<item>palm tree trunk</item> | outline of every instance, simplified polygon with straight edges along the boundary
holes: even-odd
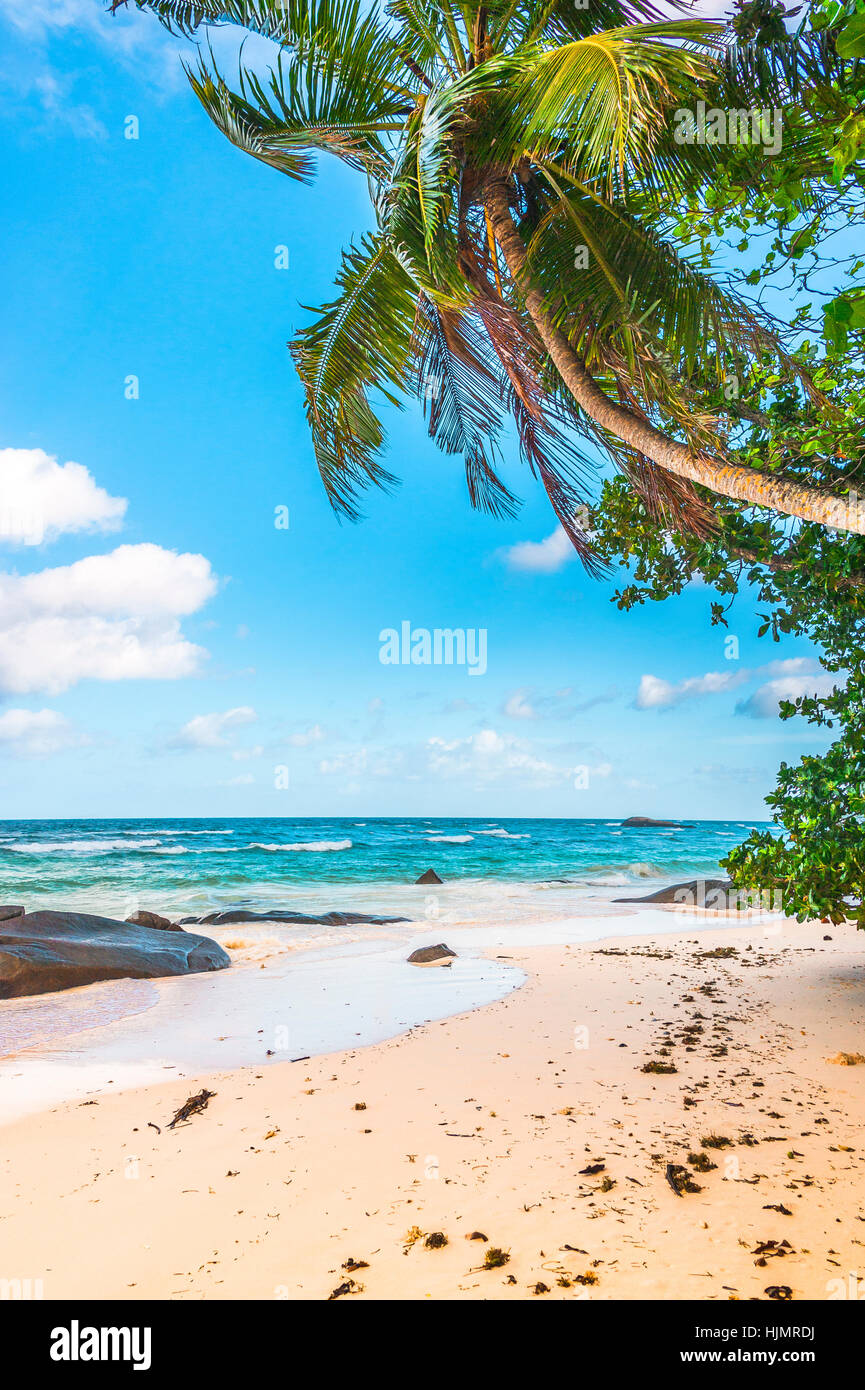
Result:
[[[742,503],[760,506],[835,529],[865,534],[865,504],[854,495],[843,499],[802,484],[778,478],[709,454],[694,455],[685,445],[666,436],[653,425],[610,398],[597,384],[583,361],[564,334],[553,325],[545,309],[541,293],[528,281],[526,248],[511,216],[507,183],[502,179],[488,181],[483,199],[495,236],[511,275],[520,288],[530,316],[554,364],[573,398],[591,419],[667,471]]]

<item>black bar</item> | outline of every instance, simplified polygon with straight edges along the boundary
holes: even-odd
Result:
[[[735,1375],[742,1367],[759,1366],[766,1376],[804,1368],[824,1379],[858,1364],[863,1320],[855,1298],[821,1302],[618,1302],[576,1298],[548,1304],[541,1299],[505,1301],[385,1302],[363,1299],[327,1303],[271,1301],[149,1302],[0,1302],[0,1342],[7,1367],[13,1348],[20,1370],[37,1370],[55,1380],[130,1373],[135,1379],[174,1372],[224,1376],[238,1352],[252,1375],[294,1375],[314,1357],[329,1380],[342,1364],[354,1379],[380,1361],[401,1367],[410,1377],[430,1363],[448,1367],[458,1353],[466,1375],[486,1376],[491,1367],[521,1353],[541,1375],[552,1350],[564,1354],[573,1371],[596,1381],[598,1374],[669,1374],[674,1368],[695,1381],[712,1368]],[[107,1359],[85,1359],[92,1347]]]

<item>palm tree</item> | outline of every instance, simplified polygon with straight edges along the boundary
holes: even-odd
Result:
[[[711,92],[731,100],[723,25],[699,20],[660,20],[648,0],[474,0],[388,0],[384,11],[353,0],[133,0],[186,37],[210,23],[234,23],[276,42],[279,53],[267,78],[240,64],[236,91],[221,76],[211,53],[186,70],[193,89],[214,123],[237,147],[301,183],[312,179],[315,151],[331,153],[367,177],[376,228],[343,253],[336,298],[291,343],[319,469],[332,504],[342,515],[357,517],[359,488],[395,481],[380,461],[386,437],[374,403],[420,397],[433,439],[447,453],[463,455],[471,503],[495,514],[511,514],[518,501],[497,472],[505,426],[513,418],[522,458],[542,483],[562,525],[589,567],[593,562],[585,526],[586,439],[602,446],[660,521],[707,535],[714,525],[710,493],[865,535],[865,503],[738,463],[728,438],[737,414],[723,404],[723,383],[768,354],[795,371],[773,324],[681,255],[664,235],[665,216],[686,193],[710,182],[718,153],[710,144],[677,144],[671,117]]]

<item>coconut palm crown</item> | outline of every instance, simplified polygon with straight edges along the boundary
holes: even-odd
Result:
[[[695,19],[662,19],[647,0],[460,0],[389,0],[382,10],[353,0],[133,0],[186,37],[215,22],[237,24],[279,45],[269,74],[240,65],[235,87],[229,85],[209,52],[187,69],[192,88],[216,126],[239,148],[299,183],[313,179],[316,151],[332,154],[367,177],[375,225],[343,253],[335,296],[291,342],[317,461],[328,496],[339,513],[355,519],[363,487],[390,484],[380,406],[418,397],[437,446],[463,458],[471,503],[496,515],[511,514],[519,502],[499,472],[510,424],[524,461],[544,486],[556,515],[587,565],[594,564],[583,518],[594,443],[613,460],[659,521],[706,534],[712,529],[712,494],[865,533],[865,505],[738,463],[728,440],[737,412],[724,404],[724,383],[770,353],[792,369],[774,326],[715,278],[696,269],[665,234],[677,201],[710,182],[718,151],[709,143],[678,143],[674,116],[704,97],[733,101],[724,25]]]

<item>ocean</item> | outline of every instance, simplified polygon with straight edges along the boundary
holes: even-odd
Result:
[[[281,818],[227,819],[8,820],[0,823],[0,901],[24,903],[29,908],[73,909],[123,918],[144,907],[178,918],[233,907],[262,911],[287,908],[313,914],[334,909],[379,912],[419,904],[419,892],[405,893],[425,870],[433,867],[450,890],[460,887],[459,912],[469,911],[472,903],[485,919],[497,886],[527,893],[567,888],[569,898],[596,890],[636,888],[645,893],[666,882],[718,874],[718,860],[747,834],[754,822],[704,821],[682,828],[626,828],[612,819],[555,819]]]

